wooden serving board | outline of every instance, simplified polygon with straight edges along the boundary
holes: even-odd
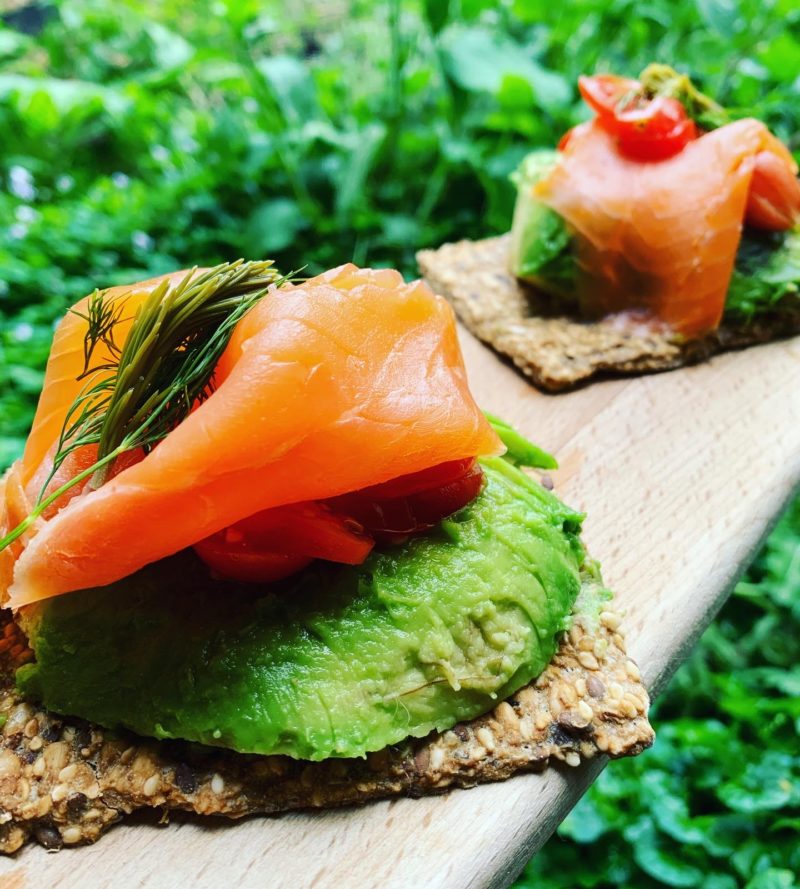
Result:
[[[558,456],[562,467],[553,475],[558,493],[573,505],[588,512],[584,538],[627,614],[624,626],[629,648],[652,692],[659,692],[720,606],[800,481],[800,338],[722,356],[706,364],[669,373],[600,383],[576,392],[554,396],[542,395],[486,348],[464,332],[463,343],[473,389],[479,401]],[[249,819],[240,823],[173,817],[169,827],[158,827],[156,818],[136,820],[115,828],[95,846],[49,854],[39,847],[26,847],[14,858],[0,861],[1,889],[170,887],[260,889],[377,889],[505,887],[547,838],[605,764],[596,761],[567,772],[554,770],[438,797],[373,803],[362,808]]]

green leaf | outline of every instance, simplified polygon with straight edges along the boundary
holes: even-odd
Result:
[[[270,86],[286,120],[294,125],[299,125],[304,121],[319,116],[319,111],[316,96],[316,90],[309,69],[299,59],[286,55],[276,55],[258,60],[257,66]]]
[[[786,869],[768,868],[757,875],[747,882],[745,889],[796,889],[797,885],[794,873]]]
[[[527,23],[537,23],[542,21],[547,15],[547,0],[513,0],[512,7],[513,15],[522,22]]]
[[[682,856],[674,852],[659,838],[651,821],[645,819],[629,827],[624,833],[626,840],[631,844],[634,860],[648,875],[669,886],[678,887],[688,887],[701,886],[704,876],[702,871],[686,862]]]
[[[9,379],[24,392],[38,395],[42,387],[44,376],[43,372],[37,369],[21,365],[14,364],[9,369]]]
[[[772,76],[778,79],[783,79],[788,82],[800,75],[800,42],[786,31],[777,36],[767,44],[759,49],[758,58]]]
[[[770,867],[772,860],[770,847],[759,842],[757,838],[751,835],[734,851],[730,858],[731,863],[740,876],[748,878]]]
[[[494,10],[497,5],[496,0],[460,0],[460,11],[462,20],[466,22],[471,22],[480,18],[482,14],[489,10]]]
[[[742,21],[738,0],[696,0],[698,10],[708,26],[722,36],[728,38],[733,37],[738,31]]]
[[[761,759],[747,764],[735,780],[726,782],[719,787],[717,794],[722,802],[735,811],[747,814],[777,810],[787,805],[795,797],[794,782],[798,779],[792,774],[794,762],[790,755],[773,750],[764,753]],[[798,791],[798,800],[800,803],[800,791]]]
[[[0,59],[9,60],[21,54],[29,46],[29,39],[24,35],[0,26]]]
[[[244,255],[256,257],[269,256],[289,248],[293,243],[297,235],[308,225],[296,201],[285,198],[277,198],[265,202],[254,210],[245,224],[242,240],[242,251]]]
[[[571,90],[564,78],[558,74],[541,67],[524,48],[508,37],[478,26],[469,27],[454,25],[447,28],[442,35],[446,70],[451,78],[463,89],[473,92],[499,93],[505,76],[513,75],[529,83],[538,106],[553,112],[570,101]]]
[[[571,839],[580,844],[589,844],[593,843],[607,832],[609,827],[594,800],[590,797],[584,797],[570,813],[559,828],[560,835]]]
[[[652,802],[650,809],[653,820],[659,831],[679,842],[691,845],[701,845],[706,840],[702,822],[696,822],[690,817],[685,799],[674,791],[674,776],[666,772],[654,770],[644,775],[641,790]]]
[[[7,466],[22,455],[25,443],[25,436],[14,436],[0,435],[0,466]]]
[[[404,246],[412,249],[419,240],[419,225],[415,216],[404,214],[391,214],[385,216],[383,220],[383,231],[386,243],[391,245]]]
[[[157,22],[147,22],[146,29],[147,33],[154,45],[154,60],[159,70],[160,75],[182,67],[188,64],[194,54],[194,48],[183,36]]]
[[[449,18],[449,14],[450,0],[422,0],[422,7],[431,32],[435,35],[439,33],[446,24]]]
[[[113,114],[120,115],[130,108],[130,100],[117,90],[92,83],[71,79],[59,79],[43,77],[31,77],[15,74],[2,74],[0,78],[0,99],[5,99],[12,95],[17,95],[30,102],[39,94],[46,94],[60,114],[66,114],[90,102],[96,102],[106,111]]]
[[[528,80],[516,74],[508,73],[503,76],[497,96],[498,103],[503,108],[510,110],[523,110],[529,112],[535,101],[535,97],[532,86]]]
[[[344,170],[340,178],[335,204],[335,210],[338,218],[342,221],[358,202],[363,192],[372,168],[379,156],[380,149],[386,136],[386,128],[376,122],[353,134],[353,147],[345,163]]]

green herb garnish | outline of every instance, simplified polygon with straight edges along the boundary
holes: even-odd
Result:
[[[270,284],[279,286],[287,280],[274,269],[271,261],[247,262],[240,260],[220,265],[199,275],[193,269],[175,286],[166,281],[157,286],[138,309],[126,341],[121,347],[114,340],[115,327],[125,315],[126,295],[110,297],[107,291],[96,291],[89,300],[86,314],[77,313],[88,322],[84,350],[85,366],[79,378],[88,382],[67,412],[51,470],[31,514],[0,541],[0,551],[22,535],[46,508],[71,488],[88,478],[92,489],[102,486],[114,461],[125,452],[140,448],[148,452],[188,415],[195,403],[204,399],[213,391],[213,373],[238,321],[265,295]],[[97,461],[48,495],[46,490],[61,465],[72,452],[90,445],[97,445]],[[92,360],[99,343],[106,345],[111,359],[92,366]]]
[[[726,300],[725,313],[737,323],[749,323],[758,317],[778,312],[797,314],[800,310],[800,226],[785,232],[774,232],[745,228],[742,235]]]
[[[731,118],[727,110],[695,87],[688,75],[679,73],[667,65],[654,63],[647,66],[641,73],[639,79],[642,85],[645,96],[650,99],[660,96],[676,99],[682,103],[688,116],[692,119],[704,130],[716,129],[730,122]]]

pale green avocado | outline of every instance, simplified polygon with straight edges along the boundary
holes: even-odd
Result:
[[[281,754],[310,760],[356,756],[478,716],[539,674],[553,655],[558,634],[566,627],[587,568],[578,535],[582,517],[505,458],[482,460],[487,483],[477,499],[430,533],[374,552],[361,567],[342,567],[317,563],[289,580],[259,590],[214,580],[190,553],[178,554],[111,586],[64,595],[36,606],[22,617],[37,659],[17,672],[20,689],[54,711],[79,716],[108,727],[124,727],[156,738],[181,738],[252,753]]]

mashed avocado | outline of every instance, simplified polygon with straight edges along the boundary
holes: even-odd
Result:
[[[573,250],[573,240],[562,217],[532,196],[531,188],[549,173],[558,160],[558,152],[544,149],[531,152],[511,176],[518,189],[511,232],[510,255],[511,269],[516,276],[532,283],[549,293],[568,298],[576,294],[577,266]]]
[[[210,579],[206,569],[189,553],[180,553],[111,586],[64,595],[26,609],[21,618],[36,654],[36,662],[18,670],[21,691],[55,711],[161,738],[183,738],[242,751],[318,760],[332,756],[355,756],[477,716],[538,675],[549,661],[579,592],[583,552],[578,536],[582,518],[505,458],[483,460],[487,485],[476,500],[430,533],[373,553],[363,565],[354,568],[318,563],[266,592]]]

